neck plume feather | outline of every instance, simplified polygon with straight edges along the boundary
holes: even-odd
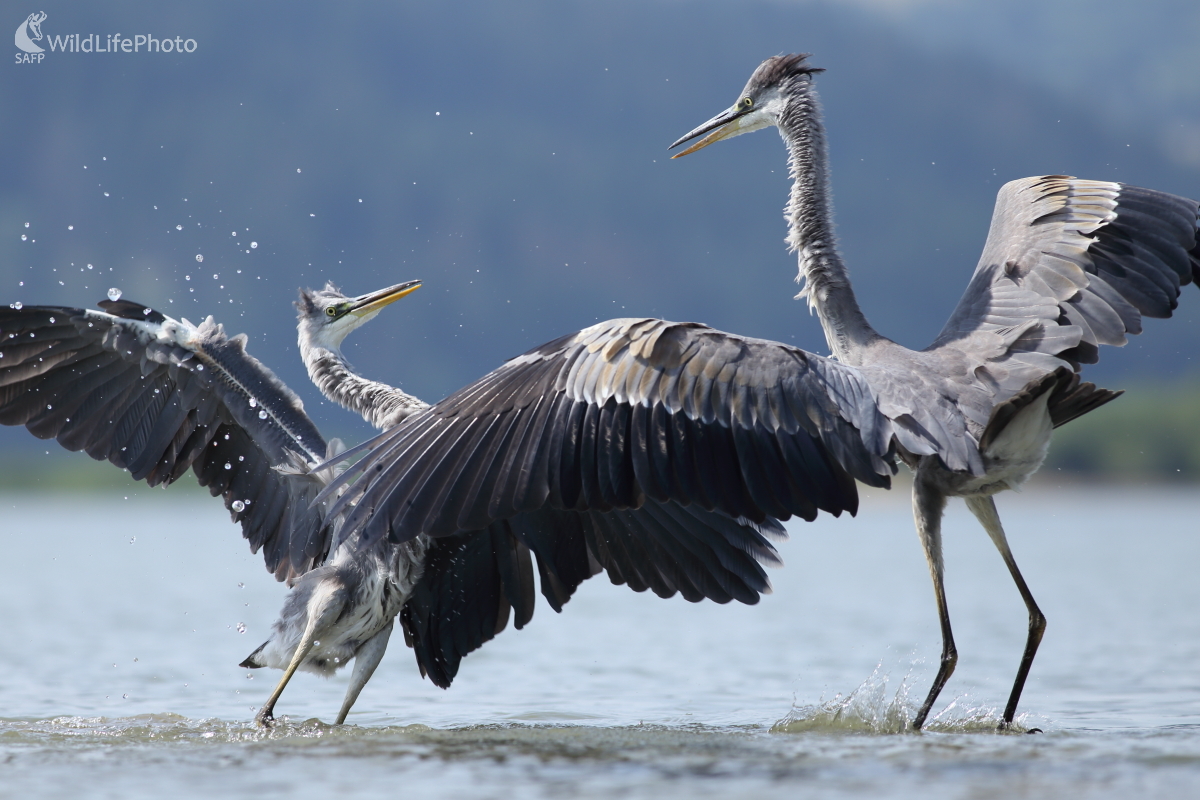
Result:
[[[381,430],[387,430],[414,413],[428,407],[427,403],[396,388],[363,378],[354,373],[341,353],[324,347],[301,345],[301,355],[311,379],[324,396],[330,400],[360,415],[370,424]]]
[[[789,170],[793,183],[785,213],[789,228],[787,243],[790,250],[798,253],[799,271],[798,280],[803,287],[798,297],[806,297],[811,308],[817,312],[832,352],[840,361],[850,364],[861,363],[862,350],[879,336],[867,322],[856,301],[846,268],[836,247],[829,186],[828,158],[819,102],[809,76],[803,76],[793,87],[778,125],[789,153]]]

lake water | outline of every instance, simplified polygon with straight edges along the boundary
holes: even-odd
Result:
[[[988,538],[959,503],[952,505],[946,526],[948,596],[961,659],[925,733],[898,732],[928,687],[941,649],[932,592],[904,493],[866,492],[859,518],[791,524],[773,594],[754,607],[668,602],[593,578],[559,616],[541,604],[525,631],[508,631],[465,660],[455,685],[445,692],[422,680],[399,635],[344,729],[331,728],[347,679],[297,675],[275,710],[286,721],[264,734],[251,721],[280,673],[239,669],[236,665],[265,638],[285,592],[248,552],[217,502],[194,494],[145,490],[113,495],[0,495],[6,568],[0,586],[0,797],[565,797],[1105,798],[1200,797],[1200,489],[1053,489],[1045,485],[998,499],[1011,544],[1049,625],[1020,707],[1022,725],[1044,729],[1041,735],[994,733],[1024,643],[1026,612]]]

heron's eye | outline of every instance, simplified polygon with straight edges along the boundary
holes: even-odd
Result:
[[[326,314],[331,317],[336,316],[337,310],[335,306],[330,306],[326,308]]]
[[[748,96],[742,99],[741,104],[744,108],[748,109],[752,107],[754,103],[754,99]]]

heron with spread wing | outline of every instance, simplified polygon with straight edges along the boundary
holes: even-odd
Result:
[[[1079,380],[1080,365],[1097,361],[1100,345],[1120,345],[1141,330],[1143,317],[1170,317],[1182,285],[1200,279],[1196,201],[1113,182],[1046,176],[1014,181],[1001,188],[984,252],[960,302],[934,343],[922,350],[907,349],[873,330],[858,305],[834,238],[824,129],[807,55],[771,57],[756,69],[734,105],[681,138],[672,148],[697,138],[680,156],[743,133],[775,125],[786,143],[793,184],[786,210],[789,248],[797,253],[803,293],[822,324],[833,358],[822,357],[788,345],[724,333],[696,324],[637,318],[607,321],[531,350],[363,446],[371,451],[321,492],[336,514],[346,514],[340,536],[398,543],[427,535],[431,540],[548,509],[629,512],[650,507],[697,509],[759,524],[857,509],[856,481],[885,488],[900,461],[912,469],[915,524],[933,581],[944,647],[935,680],[911,724],[920,729],[957,662],[944,586],[940,519],[948,499],[961,496],[996,545],[1029,611],[1028,637],[1000,727],[1009,727],[1046,623],[1011,554],[992,496],[1025,483],[1045,459],[1052,429],[1109,402],[1119,394]]]
[[[667,596],[753,603],[770,588],[763,567],[779,561],[768,537],[784,536],[777,522],[757,523],[702,508],[650,502],[636,509],[542,509],[439,536],[365,542],[359,534],[339,537],[340,519],[319,494],[334,478],[334,469],[318,466],[342,450],[339,441],[326,442],[291,389],[246,351],[246,336],[229,337],[211,317],[197,326],[124,299],[102,301],[101,310],[14,304],[0,310],[0,420],[117,466],[153,486],[170,484],[191,470],[202,485],[221,498],[253,550],[262,552],[269,571],[292,586],[271,635],[241,666],[283,668],[284,675],[256,719],[266,725],[285,686],[298,668],[329,676],[352,660],[356,663],[336,722],[341,725],[385,652],[397,615],[423,675],[445,689],[455,677],[462,658],[504,629],[511,615],[518,629],[531,620],[535,599],[534,562],[544,599],[558,612],[583,580],[605,569],[613,581]],[[299,348],[310,377],[324,395],[382,429],[395,429],[429,406],[401,390],[355,375],[340,352],[343,339],[387,305],[419,288],[416,280],[358,297],[348,297],[332,286],[302,293],[297,304]]]

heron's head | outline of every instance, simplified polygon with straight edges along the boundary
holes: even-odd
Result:
[[[808,53],[772,57],[763,62],[754,72],[737,100],[732,106],[688,133],[672,144],[669,150],[698,137],[704,137],[672,157],[677,158],[697,151],[715,142],[774,125],[779,125],[789,101],[797,95],[807,93],[811,85],[811,76],[825,70],[807,65]]]
[[[298,311],[298,334],[301,347],[316,345],[337,351],[348,334],[377,315],[382,308],[418,289],[421,285],[420,280],[412,280],[360,296],[352,297],[345,295],[333,283],[327,283],[324,288],[315,290],[301,289],[299,299],[295,304]]]

